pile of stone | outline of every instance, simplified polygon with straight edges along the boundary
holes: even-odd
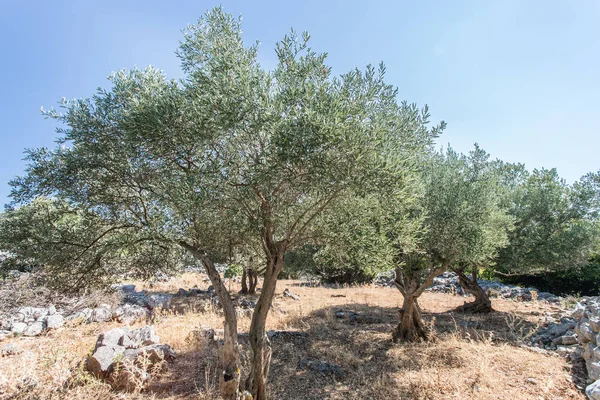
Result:
[[[589,399],[600,400],[600,297],[584,297],[577,303],[572,311],[546,317],[546,322],[531,339],[531,345],[550,350],[555,350],[561,355],[569,358],[572,363],[576,364],[580,361],[585,364],[588,376],[586,392]]]
[[[547,292],[541,292],[534,288],[524,288],[509,284],[502,283],[496,280],[492,281],[483,279],[478,279],[478,283],[487,294],[491,297],[497,297],[521,301],[542,300],[551,303],[557,303],[560,301],[559,297]],[[458,276],[453,272],[445,272],[434,279],[432,286],[426,290],[434,292],[445,293],[460,295],[467,295],[463,290],[459,282]],[[390,287],[394,287],[394,273],[386,273],[378,277],[375,281],[376,286]]]
[[[148,293],[144,291],[136,291],[135,285],[113,285],[112,289],[122,295],[123,304],[113,307],[108,304],[101,304],[95,308],[67,307],[58,310],[53,306],[45,308],[37,307],[21,307],[11,314],[0,317],[0,341],[11,335],[37,336],[49,330],[61,328],[68,320],[74,323],[97,323],[115,320],[122,323],[131,324],[137,321],[148,321],[156,310],[163,309],[177,309],[181,302],[182,298],[195,297],[207,309],[213,307],[220,307],[220,303],[212,286],[205,290],[194,288],[186,290],[181,288],[176,295],[165,293]],[[255,300],[239,298],[234,302],[240,314],[250,314],[256,305]],[[288,296],[292,298],[296,295],[288,291]],[[197,308],[200,304],[194,304]]]
[[[600,346],[600,308],[600,297],[584,297],[576,305],[574,310],[571,315],[577,322],[574,329],[578,342],[581,347],[581,356],[585,361],[589,379],[593,381],[586,389],[587,396],[591,399],[600,400]]]
[[[150,313],[148,309],[136,305],[126,304],[113,308],[107,304],[103,304],[98,307],[69,310],[62,309],[58,310],[53,306],[45,308],[39,307],[22,307],[18,309],[14,313],[0,318],[0,340],[12,335],[37,336],[47,331],[60,328],[68,321],[83,323],[93,323],[104,322],[115,320],[129,324],[149,317]]]
[[[95,376],[108,381],[115,389],[134,390],[143,388],[151,378],[153,373],[157,372],[165,367],[165,362],[173,362],[176,356],[175,351],[169,346],[165,344],[160,344],[160,339],[155,333],[153,326],[146,326],[132,331],[125,327],[116,328],[99,335],[92,355],[88,359],[86,363],[87,370]]]
[[[509,284],[502,283],[497,280],[492,281],[484,279],[478,279],[478,283],[486,293],[492,297],[498,297],[508,299],[514,299],[520,301],[543,300],[552,303],[556,303],[560,301],[559,297],[547,292],[541,292],[534,288],[524,288]],[[434,292],[451,293],[461,295],[465,294],[459,282],[458,276],[452,272],[445,272],[434,279],[434,283],[429,290]]]
[[[47,308],[29,307],[22,307],[13,315],[0,319],[0,340],[1,340],[12,334],[20,334],[26,336],[36,336],[47,330],[60,328],[65,322],[65,318],[58,312],[53,305]]]

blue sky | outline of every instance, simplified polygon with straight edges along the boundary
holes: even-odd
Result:
[[[258,39],[261,44],[260,61],[268,69],[275,63],[274,44],[292,28],[311,32],[313,49],[329,52],[328,62],[336,73],[382,61],[387,65],[388,81],[399,87],[400,99],[430,106],[433,121],[445,120],[449,125],[439,144],[449,143],[459,151],[468,151],[476,141],[495,158],[525,163],[528,168],[555,167],[570,183],[587,172],[600,170],[600,2],[596,1],[397,1],[323,1],[228,1],[221,3],[227,12],[244,17],[244,33],[248,43]],[[162,69],[171,77],[181,77],[178,60],[174,53],[181,38],[181,29],[218,3],[205,1],[34,1],[4,0],[0,9],[0,73],[1,79],[0,114],[0,202],[6,202],[9,191],[8,180],[22,173],[25,165],[22,160],[24,148],[52,146],[56,136],[53,123],[40,117],[40,107],[51,108],[62,97],[73,98],[90,96],[98,86],[107,86],[106,75],[115,70],[152,64]]]

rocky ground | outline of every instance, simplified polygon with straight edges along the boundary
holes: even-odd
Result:
[[[520,301],[543,300],[552,303],[559,303],[561,298],[549,292],[541,292],[535,288],[525,288],[514,285],[503,283],[496,280],[492,281],[484,279],[478,279],[478,283],[491,298],[497,298],[512,299]],[[434,284],[427,290],[432,292],[445,293],[460,295],[465,295],[456,274],[452,272],[445,272],[434,279]],[[393,274],[384,274],[377,278],[375,284],[379,286],[385,286],[394,287],[393,278]]]
[[[469,398],[486,399],[585,399],[582,389],[593,381],[586,381],[586,363],[593,366],[598,360],[585,356],[595,349],[594,318],[590,318],[596,302],[582,302],[574,315],[565,309],[565,303],[534,299],[492,299],[497,312],[484,316],[457,314],[453,310],[470,299],[449,293],[431,292],[424,294],[420,302],[427,321],[433,328],[433,342],[393,345],[389,339],[402,298],[395,288],[373,286],[353,288],[308,287],[297,281],[281,281],[268,321],[274,351],[271,372],[271,396],[276,399],[425,399]],[[86,399],[90,398],[125,399],[212,399],[216,397],[216,377],[214,369],[222,325],[218,303],[204,275],[190,272],[174,279],[150,284],[137,282],[115,288],[94,301],[62,301],[52,304],[37,302],[30,308],[19,302],[10,317],[3,320],[4,339],[0,344],[0,398],[23,399]],[[249,361],[245,340],[255,297],[236,295],[244,365]],[[33,325],[43,328],[37,337],[24,334]],[[579,343],[586,339],[588,351],[578,351],[572,337]],[[13,331],[14,324],[26,324],[21,334]],[[239,287],[236,281],[227,283],[235,293]],[[114,359],[123,359],[124,368],[114,364]]]

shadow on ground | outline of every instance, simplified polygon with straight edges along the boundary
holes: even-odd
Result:
[[[448,337],[456,338],[454,345],[439,346],[435,343],[393,344],[391,340],[391,332],[398,320],[398,309],[353,303],[318,309],[307,315],[292,318],[287,321],[290,330],[303,332],[307,336],[293,338],[285,337],[272,339],[273,355],[269,379],[272,398],[281,399],[418,398],[426,397],[425,389],[412,384],[395,381],[395,377],[435,366],[448,370],[465,367],[466,359],[460,349],[460,341],[503,342],[518,344],[535,328],[533,324],[515,314],[498,311],[487,315],[462,314],[451,311],[439,313],[424,313],[425,320],[433,329],[434,340],[443,341]],[[161,379],[146,390],[157,399],[176,396],[212,399],[217,390],[217,377],[215,371],[217,351],[204,343],[192,343],[188,351],[179,353],[176,361]],[[305,367],[306,361],[323,362],[331,366],[339,366],[344,376]],[[244,371],[248,371],[249,348],[242,351],[242,360]]]

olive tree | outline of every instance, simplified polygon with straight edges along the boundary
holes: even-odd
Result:
[[[477,282],[480,269],[488,268],[492,265],[500,250],[508,244],[508,234],[512,228],[513,222],[504,205],[501,178],[496,167],[497,162],[489,162],[489,155],[476,144],[474,148],[466,158],[466,173],[469,184],[476,193],[473,197],[474,205],[483,212],[475,217],[482,225],[483,230],[475,238],[475,242],[467,248],[453,264],[451,268],[458,276],[459,282],[464,291],[474,296],[474,301],[459,307],[458,311],[478,313],[487,313],[493,311],[490,298]],[[466,274],[470,271],[470,277]]]
[[[393,341],[414,341],[428,338],[417,300],[433,282],[435,277],[461,262],[471,262],[488,258],[506,242],[506,232],[503,228],[508,220],[506,215],[495,201],[491,201],[488,195],[490,180],[481,179],[478,171],[479,163],[474,161],[484,156],[478,148],[468,157],[457,153],[450,148],[444,153],[436,153],[425,164],[422,171],[422,195],[408,215],[410,219],[418,221],[421,228],[417,230],[414,244],[410,246],[396,245],[395,266],[396,277],[395,284],[403,296],[403,304],[400,314],[400,321],[393,333]],[[393,240],[397,236],[395,228],[388,232]]]
[[[43,266],[45,282],[64,291],[76,291],[83,287],[102,287],[117,278],[126,276],[146,279],[159,272],[172,273],[181,269],[190,259],[181,248],[167,246],[161,242],[150,239],[125,225],[115,225],[99,216],[90,210],[75,209],[64,201],[39,197],[30,203],[14,209],[9,209],[0,216],[0,249],[11,255],[10,259],[22,265],[32,265]]]
[[[496,270],[501,274],[526,274],[533,275],[575,268],[586,265],[598,244],[598,191],[598,174],[588,174],[579,181],[570,186],[560,177],[555,169],[535,169],[517,181],[517,184],[511,184],[506,191],[506,202],[508,211],[515,220],[515,229],[510,233],[508,246],[500,251],[496,261]],[[508,178],[508,182],[516,182]]]
[[[266,399],[271,347],[265,334],[266,320],[287,251],[306,244],[318,219],[338,206],[340,200],[357,191],[373,192],[403,185],[416,146],[429,134],[417,124],[422,112],[407,103],[397,104],[397,90],[384,82],[384,67],[352,71],[334,79],[325,61],[326,55],[313,52],[308,46],[308,33],[299,37],[293,32],[276,45],[278,63],[272,72],[264,70],[257,61],[257,45],[244,46],[240,21],[216,8],[201,18],[197,24],[188,27],[178,52],[186,77],[181,81],[168,80],[158,69],[122,71],[111,76],[112,88],[99,90],[92,98],[63,102],[64,112],[51,110],[45,114],[62,122],[60,146],[54,150],[40,149],[29,152],[29,166],[26,175],[13,181],[14,206],[31,202],[38,196],[50,196],[93,215],[109,227],[104,237],[133,234],[139,241],[185,250],[204,265],[223,307],[225,338],[219,368],[220,388],[223,398],[235,399],[241,386],[249,390],[255,400]],[[232,244],[258,243],[264,254],[264,281],[250,325],[251,367],[244,386],[242,382],[237,340],[237,321],[233,303],[213,261]]]

